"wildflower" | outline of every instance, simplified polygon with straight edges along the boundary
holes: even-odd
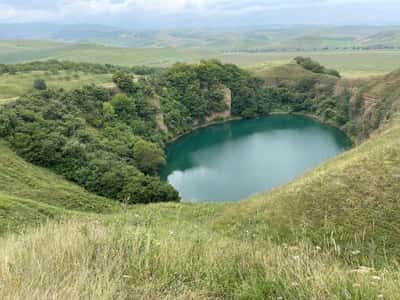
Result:
[[[358,255],[362,252],[358,250],[354,250],[356,251],[352,251],[351,254],[354,255]]]
[[[281,297],[277,297],[276,300],[283,300],[285,298]]]
[[[373,280],[377,280],[377,281],[381,280],[381,277],[377,276],[373,276],[371,277]]]
[[[174,235],[175,234],[174,231],[169,231],[169,232],[170,235]]]
[[[321,250],[321,247],[320,246],[316,246],[316,250],[319,251]]]
[[[383,299],[384,297],[384,295],[382,294],[380,294],[378,295],[377,296],[378,299]]]
[[[361,265],[358,269],[354,270],[355,272],[363,274],[370,273],[373,269],[368,267],[362,266]]]
[[[298,262],[300,261],[300,256],[293,256],[292,259]]]

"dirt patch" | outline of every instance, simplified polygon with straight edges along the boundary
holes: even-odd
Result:
[[[222,92],[223,90],[224,100],[225,104],[227,108],[226,109],[224,112],[214,113],[213,113],[206,119],[206,123],[212,123],[216,121],[218,119],[227,119],[231,118],[232,97],[232,93],[230,89],[225,86],[221,86]]]
[[[152,105],[157,109],[156,120],[157,124],[159,128],[160,129],[166,133],[168,133],[168,128],[165,123],[164,116],[161,110],[161,106],[160,99],[156,98],[155,98],[151,100]]]

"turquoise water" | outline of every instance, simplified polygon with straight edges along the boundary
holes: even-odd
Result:
[[[317,166],[324,161],[342,152],[351,147],[351,141],[340,131],[303,116],[279,115],[251,120],[234,121],[197,130],[173,143],[167,149],[167,164],[161,173],[161,177],[166,180],[178,190],[183,200],[192,202],[209,201],[236,201],[257,193],[264,192],[290,181]]]

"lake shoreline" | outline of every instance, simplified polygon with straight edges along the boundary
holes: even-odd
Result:
[[[167,146],[190,134],[199,129],[205,128],[217,125],[219,125],[235,121],[246,120],[252,120],[260,118],[268,117],[276,115],[290,115],[307,117],[327,126],[340,130],[352,143],[352,148],[356,143],[353,137],[349,136],[343,129],[338,126],[334,124],[325,122],[320,118],[312,114],[297,112],[290,113],[284,112],[272,112],[266,115],[262,115],[252,118],[244,118],[239,116],[235,117],[231,117],[223,120],[224,121],[215,121],[202,124],[194,127],[189,131],[172,138],[166,142],[166,146]]]
[[[211,202],[227,201],[232,202],[239,201],[254,194],[264,192],[286,183],[314,168],[329,159],[348,150],[352,147],[351,140],[341,131],[307,116],[277,113],[266,116],[242,121],[233,121],[225,125],[202,128],[168,146],[167,151],[167,163],[160,173],[161,178],[173,186],[180,194],[183,199],[189,199],[202,202],[206,199]]]

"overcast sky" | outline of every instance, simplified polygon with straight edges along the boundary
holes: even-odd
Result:
[[[181,27],[223,25],[239,26],[248,25],[283,24],[322,24],[345,25],[367,24],[372,25],[400,25],[400,0],[235,0],[231,1],[225,0],[0,0],[0,22],[6,23],[23,22],[72,23],[91,23],[131,27],[140,26],[154,27],[175,26]]]

